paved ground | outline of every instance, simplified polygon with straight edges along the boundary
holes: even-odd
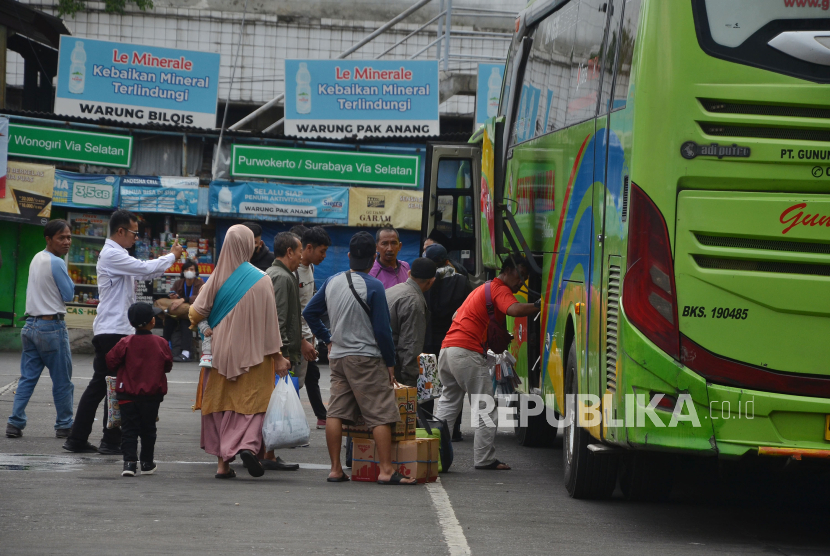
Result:
[[[360,483],[328,484],[323,431],[312,430],[311,447],[282,451],[282,458],[304,464],[298,472],[268,472],[262,479],[252,479],[237,466],[238,478],[229,482],[213,480],[215,461],[199,449],[199,414],[191,412],[197,373],[195,364],[177,364],[170,376],[170,393],[161,408],[157,449],[157,475],[122,479],[120,459],[96,455],[78,457],[63,451],[53,433],[54,409],[51,404],[51,382],[45,374],[29,406],[29,423],[22,439],[0,438],[0,554],[107,554],[128,552],[150,554],[349,554],[360,555],[419,554],[463,554],[466,546],[475,555],[540,554],[770,554],[807,555],[830,554],[830,479],[826,472],[800,468],[787,473],[740,472],[725,479],[692,463],[685,464],[670,502],[653,504],[625,502],[618,491],[610,502],[570,500],[562,484],[561,448],[533,449],[517,447],[509,431],[498,434],[499,457],[515,468],[508,472],[474,471],[471,464],[471,431],[465,430],[468,440],[456,445],[456,461],[450,473],[441,476],[440,486],[396,488]],[[0,392],[18,376],[19,355],[0,352]],[[77,355],[75,361],[76,402],[91,375],[91,356]],[[11,410],[13,390],[0,394],[0,417],[4,423]],[[461,527],[451,527],[453,512]],[[303,391],[307,415],[313,418]],[[322,385],[328,385],[327,368]]]

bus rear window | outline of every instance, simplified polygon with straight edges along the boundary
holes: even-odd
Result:
[[[739,46],[761,28],[772,21],[794,19],[823,19],[830,18],[830,0],[705,0],[707,21],[713,41],[725,47],[734,48]]]

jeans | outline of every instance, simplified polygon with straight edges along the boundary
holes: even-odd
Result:
[[[106,356],[109,352],[125,335],[115,334],[100,334],[93,337],[93,345],[95,349],[95,354],[93,362],[93,376],[81,397],[76,412],[75,419],[69,439],[75,442],[87,442],[92,430],[96,411],[101,403],[105,399],[107,389],[105,376],[115,376],[115,372],[109,372],[106,363]],[[103,432],[103,443],[113,446],[120,446],[122,434],[120,428],[106,429],[107,409],[106,402],[103,406],[102,428]]]
[[[27,421],[25,409],[45,366],[49,371],[53,386],[52,392],[57,414],[55,429],[66,429],[71,427],[73,423],[72,414],[74,386],[71,381],[72,375],[72,364],[68,334],[64,321],[28,318],[21,333],[23,350],[21,360],[21,374],[15,394],[12,414],[9,418],[8,423],[20,429],[24,429]]]
[[[156,420],[159,412],[160,401],[133,401],[120,404],[122,424],[122,441],[121,446],[123,454],[123,461],[132,462],[138,461],[137,452],[138,438],[141,437],[141,446],[140,461],[150,463],[154,461],[154,448],[157,436]]]

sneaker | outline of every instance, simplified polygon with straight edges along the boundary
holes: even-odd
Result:
[[[22,430],[19,428],[11,424],[7,424],[6,431],[6,438],[17,438],[22,437]]]
[[[61,438],[59,439],[68,438],[71,431],[71,429],[69,428],[64,428],[62,429],[56,429],[55,434],[56,438]]]
[[[199,365],[201,367],[208,368],[212,367],[212,355],[203,355],[200,360]]]
[[[316,428],[319,429],[325,429],[326,427],[326,419],[318,419],[317,421]]]
[[[157,465],[153,462],[141,462],[140,464],[141,474],[149,475],[154,473],[157,469]]]
[[[131,477],[137,475],[137,462],[133,461],[125,461],[123,464],[123,470],[121,475],[124,477]]]
[[[98,453],[98,448],[92,444],[88,442],[81,442],[72,439],[68,439],[62,446],[63,449],[71,452],[78,453]]]
[[[99,454],[106,455],[122,455],[122,451],[120,445],[109,444],[102,441],[100,445],[96,450]]]

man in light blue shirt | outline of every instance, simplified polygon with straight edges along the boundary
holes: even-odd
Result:
[[[6,436],[10,438],[21,437],[27,422],[25,410],[44,368],[48,367],[53,384],[53,398],[57,414],[55,429],[57,438],[66,438],[73,423],[72,415],[74,386],[71,381],[72,365],[68,335],[64,319],[66,312],[65,303],[73,299],[74,287],[63,258],[69,250],[71,243],[71,233],[69,225],[65,220],[50,220],[43,229],[47,248],[37,254],[30,263],[26,299],[26,323],[21,333],[23,351],[21,359],[21,374],[16,389],[12,413],[7,422]]]

